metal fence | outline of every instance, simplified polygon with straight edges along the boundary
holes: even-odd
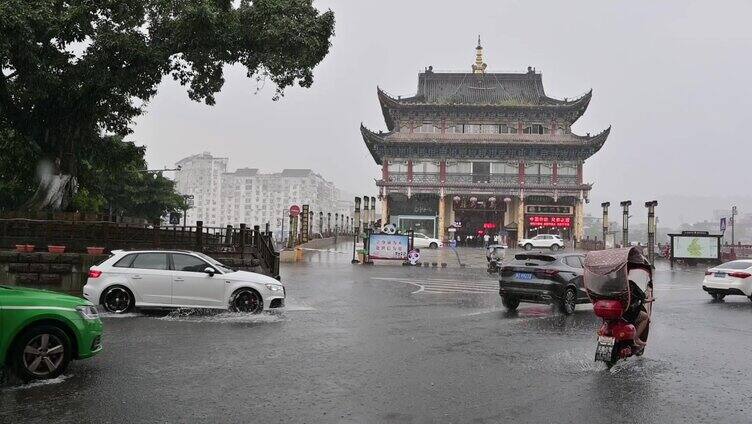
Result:
[[[140,224],[130,224],[107,222],[42,220],[20,219],[0,219],[0,248],[13,249],[17,245],[34,245],[37,250],[46,250],[48,246],[65,246],[67,252],[85,252],[88,247],[102,247],[108,251],[119,249],[182,249],[242,258],[258,256],[264,268],[275,278],[279,276],[279,255],[275,249],[272,235],[268,228],[261,230],[259,226],[248,228],[245,224],[235,227],[229,225],[225,227],[204,227],[200,221],[196,226],[167,226],[163,227]]]

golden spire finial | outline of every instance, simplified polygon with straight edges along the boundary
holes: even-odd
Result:
[[[472,65],[472,69],[474,74],[484,74],[487,67],[487,64],[483,62],[483,48],[481,44],[481,39],[479,34],[478,39],[478,44],[476,48],[476,62]]]

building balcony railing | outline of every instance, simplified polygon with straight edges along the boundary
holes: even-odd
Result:
[[[406,172],[390,172],[388,180],[384,181],[386,183],[393,183],[440,184],[448,186],[462,184],[481,184],[509,186],[510,185],[520,185],[519,174],[483,174],[461,173],[447,173],[445,176],[445,182],[441,182],[439,173],[414,173],[412,177],[412,181],[408,181],[408,176]],[[525,175],[525,186],[549,186],[554,185],[553,175]],[[556,183],[556,187],[579,187],[576,176],[559,176]]]

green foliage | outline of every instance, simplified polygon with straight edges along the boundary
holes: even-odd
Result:
[[[120,137],[103,137],[99,143],[92,144],[82,154],[79,177],[80,188],[74,200],[74,205],[79,211],[100,212],[109,212],[115,215],[144,218],[154,222],[167,212],[182,210],[185,200],[175,191],[174,182],[159,173],[147,172],[147,165],[144,158],[145,148],[129,142],[123,142]]]
[[[12,209],[20,205],[33,194],[36,187],[34,172],[39,153],[33,147],[11,130],[3,127],[0,120],[0,211],[7,209]]]
[[[59,160],[62,173],[80,175],[98,167],[85,161],[87,152],[95,150],[105,134],[124,136],[130,133],[133,119],[143,113],[146,104],[154,96],[163,77],[169,75],[187,87],[189,98],[211,105],[224,84],[223,69],[225,65],[239,64],[247,67],[247,76],[271,80],[277,87],[275,100],[294,84],[308,88],[313,82],[313,69],[328,54],[335,18],[331,11],[321,13],[312,6],[312,0],[69,0],[3,0],[0,4],[0,142],[13,148],[13,156],[0,159],[0,176],[16,175],[19,166],[28,170],[27,160],[43,158]],[[10,194],[1,194],[2,205],[17,204],[17,197],[29,196],[29,174],[22,172],[16,179],[1,182]],[[99,204],[96,191],[89,185],[76,199],[78,206],[95,207]],[[164,188],[163,181],[153,186],[156,191]],[[102,159],[89,156],[95,162]]]

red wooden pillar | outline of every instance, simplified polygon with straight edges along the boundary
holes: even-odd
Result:
[[[383,164],[382,165],[382,177],[383,181],[387,182],[389,180],[388,161],[385,160]]]
[[[520,161],[519,163],[518,172],[518,177],[520,185],[525,183],[525,165],[524,161]]]
[[[578,184],[582,184],[583,180],[583,167],[581,163],[577,165],[577,182]]]
[[[412,182],[413,178],[413,164],[412,160],[408,160],[407,167],[407,178],[408,182]]]
[[[442,184],[446,181],[446,161],[442,160],[439,165],[439,179]]]
[[[522,134],[523,132],[523,125],[522,121],[518,121],[518,134]]]
[[[552,182],[553,184],[557,184],[558,182],[558,165],[556,161],[555,160],[552,164]]]

